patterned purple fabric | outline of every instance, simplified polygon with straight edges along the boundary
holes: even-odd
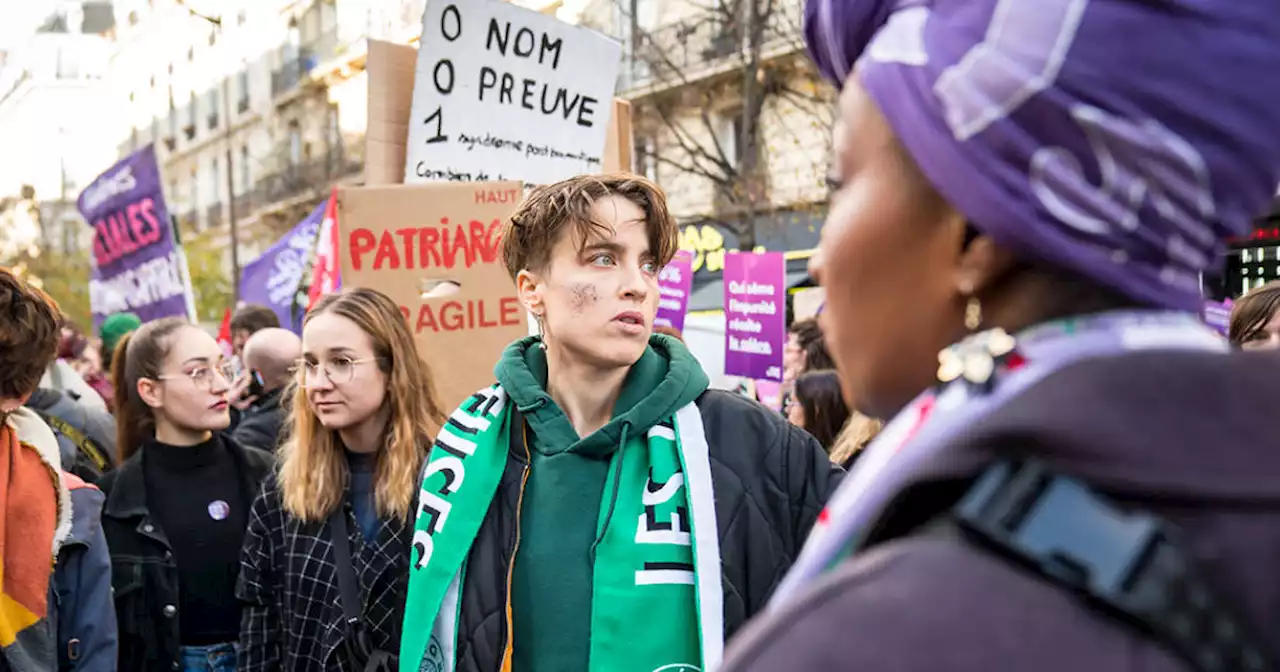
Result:
[[[1195,311],[1200,308],[1199,273],[1220,271],[1223,239],[1249,231],[1251,220],[1266,211],[1280,181],[1280,16],[1273,3],[1197,0],[807,0],[805,30],[810,53],[825,76],[840,85],[853,69],[925,175],[975,226],[1021,254],[1076,271],[1148,304]]]

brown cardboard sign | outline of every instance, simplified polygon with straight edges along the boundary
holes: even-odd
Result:
[[[633,139],[631,124],[631,104],[626,100],[615,98],[607,132],[605,149],[602,161],[603,171],[607,173],[614,172],[632,172]]]
[[[471,394],[493,383],[493,367],[508,344],[527,335],[527,317],[500,257],[501,226],[521,201],[524,187],[520,182],[488,182],[381,186],[343,189],[338,192],[337,218],[341,225],[341,256],[343,285],[366,287],[385,293],[401,307],[421,354],[431,368],[435,388],[445,409],[455,408]]]
[[[417,56],[415,47],[369,39],[366,70],[368,79],[367,129],[365,139],[365,185],[398,184],[403,183],[405,158]]]

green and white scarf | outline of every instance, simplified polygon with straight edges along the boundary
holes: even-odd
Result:
[[[612,458],[597,526],[605,528],[594,563],[590,655],[590,670],[614,672],[709,672],[718,668],[723,654],[723,624],[720,555],[707,445],[699,411],[690,403],[640,437],[628,438]],[[466,559],[493,498],[507,462],[512,401],[497,384],[474,395],[452,414],[440,433],[425,468],[415,529],[399,670],[403,672],[455,672],[461,587],[466,570]],[[507,642],[502,671],[512,670],[511,641]]]

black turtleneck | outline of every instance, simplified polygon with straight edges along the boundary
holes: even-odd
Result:
[[[150,440],[144,446],[143,460],[148,511],[168,540],[177,566],[179,582],[178,612],[181,645],[196,646],[238,641],[241,607],[235,596],[235,585],[240,566],[240,552],[248,520],[249,496],[244,489],[236,461],[219,436],[215,434],[209,441],[193,446],[174,446]]]

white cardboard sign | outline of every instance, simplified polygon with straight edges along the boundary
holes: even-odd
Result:
[[[519,180],[532,185],[546,184],[579,174],[600,173],[622,45],[602,34],[499,0],[427,0],[416,68],[405,168],[405,182]]]

